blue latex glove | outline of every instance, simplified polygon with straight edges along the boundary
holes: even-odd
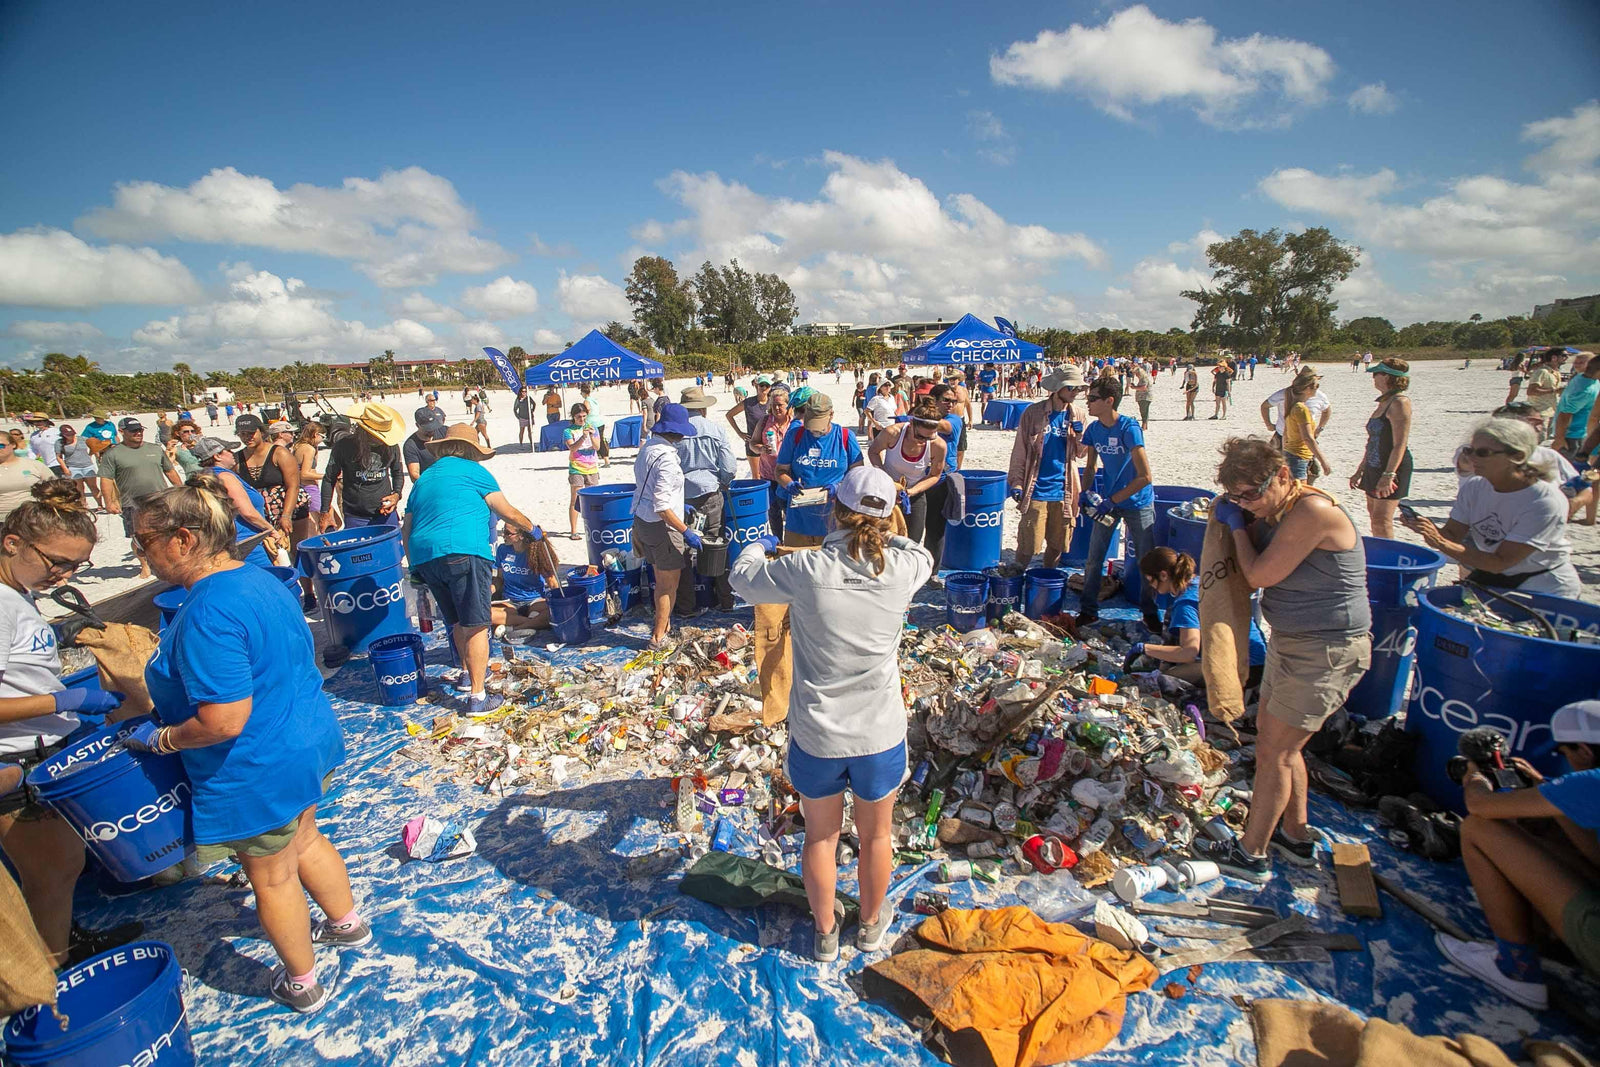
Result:
[[[898,503],[902,511],[908,516],[912,507],[911,498],[907,491],[901,490],[898,494]]]
[[[701,548],[703,544],[703,539],[701,535],[692,528],[686,528],[683,532],[682,536],[687,546],[697,550]]]
[[[1023,493],[1020,487],[1013,486],[1008,489],[1008,494],[1011,500],[1020,504],[1023,498]]]
[[[152,719],[147,719],[138,724],[133,730],[123,736],[123,742],[126,748],[134,751],[147,752],[155,752],[160,725]]]
[[[1140,642],[1131,646],[1124,660],[1123,669],[1125,673],[1131,670],[1136,660],[1144,653],[1145,647],[1145,643]]]
[[[773,487],[773,495],[780,503],[788,504],[799,489],[798,482],[792,481],[786,484],[774,482]]]
[[[755,544],[760,545],[766,555],[771,556],[776,552],[779,544],[778,538],[769,534],[756,539]]]
[[[1214,516],[1233,530],[1238,531],[1244,531],[1251,519],[1238,504],[1226,497],[1219,497],[1212,509]]]
[[[71,688],[53,693],[56,712],[71,712],[86,720],[98,719],[103,720],[106,715],[121,705],[125,698],[123,693],[102,691],[97,689]]]
[[[1093,508],[1092,519],[1098,520],[1112,513],[1117,506],[1108,498],[1102,500],[1099,505]]]

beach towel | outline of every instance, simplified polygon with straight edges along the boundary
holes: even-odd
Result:
[[[1230,723],[1244,716],[1243,688],[1249,669],[1249,635],[1251,612],[1251,591],[1239,568],[1231,530],[1213,515],[1206,529],[1200,566],[1200,622],[1201,664],[1210,712],[1215,719]]]

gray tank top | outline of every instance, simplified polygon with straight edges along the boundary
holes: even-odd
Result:
[[[1274,631],[1290,635],[1335,639],[1344,639],[1371,630],[1371,615],[1367,591],[1364,543],[1359,537],[1352,548],[1340,551],[1314,549],[1290,575],[1276,585],[1263,590],[1261,604],[1264,617]],[[1281,527],[1258,522],[1252,526],[1252,540],[1258,552],[1266,549]]]

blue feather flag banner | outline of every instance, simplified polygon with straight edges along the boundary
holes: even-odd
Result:
[[[1004,334],[1013,337],[1017,337],[1017,331],[1015,326],[1010,320],[997,316],[994,321],[998,330]]]
[[[518,392],[522,386],[517,370],[508,357],[498,349],[485,346],[483,350],[500,375],[507,388],[514,394]]]

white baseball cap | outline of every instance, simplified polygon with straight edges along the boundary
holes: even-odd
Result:
[[[849,470],[839,485],[836,493],[838,500],[853,511],[867,515],[881,518],[889,516],[896,504],[898,492],[894,481],[880,468],[865,465]]]
[[[1559,743],[1584,743],[1600,745],[1600,700],[1590,699],[1570,703],[1558,709],[1553,715],[1551,721],[1552,738]]]

